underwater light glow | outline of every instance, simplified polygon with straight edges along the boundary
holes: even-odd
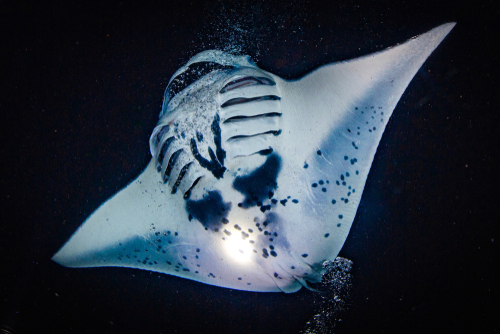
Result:
[[[232,259],[236,260],[239,263],[246,263],[250,261],[252,252],[252,248],[248,241],[242,239],[236,236],[232,236],[230,237],[226,237],[225,248],[226,246],[226,252],[230,255]]]

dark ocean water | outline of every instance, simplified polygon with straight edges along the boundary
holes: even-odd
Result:
[[[425,63],[403,95],[390,120],[378,148],[355,221],[340,255],[353,261],[349,309],[338,316],[335,333],[494,333],[499,331],[494,305],[498,305],[498,243],[497,211],[499,115],[498,110],[498,10],[492,0],[460,5],[453,1],[389,2],[318,1],[268,4],[262,1],[166,2],[160,5],[141,5],[126,1],[94,6],[84,2],[63,2],[49,6],[27,2],[2,4],[0,37],[3,55],[0,106],[1,113],[0,240],[0,326],[8,326],[18,333],[54,332],[65,333],[299,333],[318,311],[322,300],[318,294],[304,289],[294,294],[245,292],[220,288],[157,273],[121,268],[67,269],[49,259],[100,204],[139,175],[149,161],[148,138],[157,121],[166,84],[177,68],[198,52],[212,47],[250,55],[260,67],[286,78],[296,78],[321,65],[365,55],[396,44],[446,22],[457,21],[457,25]]]

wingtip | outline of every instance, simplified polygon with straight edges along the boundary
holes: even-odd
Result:
[[[422,62],[429,56],[446,37],[456,24],[456,22],[448,22],[432,29],[426,32],[416,36],[408,40],[404,45],[411,50],[412,54],[416,56],[421,58]]]
[[[56,252],[52,257],[51,260],[62,266],[68,267],[67,263],[67,259],[65,259],[65,257],[63,253],[64,246]]]
[[[428,32],[429,33],[435,32],[436,34],[440,34],[442,37],[443,38],[447,36],[450,31],[454,28],[457,23],[458,22],[448,22],[437,27]]]
[[[454,28],[457,23],[458,22],[450,22],[446,23],[440,26],[441,28],[442,26],[442,28],[447,30],[447,34],[448,33]]]
[[[60,257],[59,252],[58,252],[52,256],[51,260],[62,266],[68,267],[66,266],[68,265],[65,265],[63,260],[61,256]]]

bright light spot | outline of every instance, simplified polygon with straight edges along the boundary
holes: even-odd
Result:
[[[232,236],[226,238],[225,243],[227,253],[235,260],[240,263],[246,263],[250,261],[252,252],[253,252],[252,248],[248,241],[242,239],[238,236]]]

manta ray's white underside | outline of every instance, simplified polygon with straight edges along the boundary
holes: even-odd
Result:
[[[139,177],[96,210],[52,259],[66,267],[121,266],[161,272],[219,286],[242,290],[294,292],[321,279],[323,261],[335,259],[345,241],[356,213],[375,152],[386,125],[398,101],[417,70],[453,27],[454,23],[445,24],[395,47],[357,59],[322,66],[298,80],[288,81],[260,69],[247,57],[230,56],[217,51],[207,51],[196,56],[175,74],[169,85],[159,123],[153,132],[150,142],[153,159]],[[219,66],[177,92],[174,88],[180,85],[191,68],[208,63]]]

